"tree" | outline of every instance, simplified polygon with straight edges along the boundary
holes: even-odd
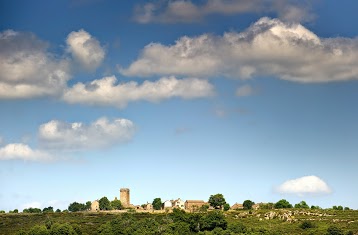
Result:
[[[91,209],[91,205],[92,205],[91,201],[87,201],[85,207],[86,210],[90,210]]]
[[[112,208],[116,210],[120,210],[123,209],[122,205],[120,200],[116,199],[114,199],[111,203]]]
[[[99,201],[99,206],[100,210],[111,210],[111,204],[107,197],[102,197]]]
[[[275,203],[274,207],[277,209],[284,208],[292,208],[292,206],[287,200],[283,199],[279,200],[279,201]]]
[[[4,210],[0,210],[0,213],[5,213],[5,211]]]
[[[23,209],[23,213],[40,213],[43,211],[41,209],[37,208],[30,208],[32,207]]]
[[[54,212],[53,209],[53,207],[49,206],[51,207],[47,207],[42,210],[42,212],[46,213],[47,211],[47,213],[50,212]]]
[[[228,211],[230,209],[230,205],[227,203],[226,202],[223,206],[224,211]]]
[[[85,210],[85,206],[86,208],[85,204],[80,203],[76,202],[71,203],[68,207],[68,211],[75,212],[81,211]]]
[[[162,207],[162,203],[161,198],[155,198],[153,201],[152,206],[153,204],[153,209],[158,210],[160,210]]]
[[[245,200],[243,203],[243,208],[247,210],[251,210],[253,205],[255,204],[253,201],[249,200]]]
[[[208,201],[211,206],[215,208],[219,208],[221,209],[226,202],[224,196],[221,194],[214,194],[216,195],[212,195],[209,197],[209,201]]]
[[[309,207],[305,201],[301,201],[300,203],[296,204],[295,204],[294,208],[295,208],[309,209]]]
[[[54,212],[59,213],[62,211],[59,209],[58,209]]]

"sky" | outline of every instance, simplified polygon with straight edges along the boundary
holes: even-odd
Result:
[[[66,209],[70,203],[92,201],[105,196],[112,200],[119,195],[119,188],[130,188],[132,204],[139,205],[160,197],[163,201],[180,198],[184,200],[208,200],[210,195],[221,193],[229,204],[240,203],[247,199],[257,202],[275,202],[283,198],[294,204],[304,200],[309,204],[328,208],[338,204],[358,210],[358,148],[358,105],[358,56],[357,1],[239,0],[199,0],[108,1],[104,0],[24,1],[0,1],[0,210],[24,209],[30,207]]]

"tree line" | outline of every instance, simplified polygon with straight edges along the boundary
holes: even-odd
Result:
[[[23,209],[22,213],[34,213],[67,212],[74,212],[87,211],[91,210],[92,201],[88,201],[85,203],[80,203],[75,201],[75,202],[69,204],[68,208],[62,211],[59,209],[54,210],[53,206],[46,207],[41,210],[40,208],[27,208]],[[281,199],[275,203],[263,203],[259,205],[260,209],[273,209],[290,208],[313,209],[322,209],[321,207],[312,205],[311,207],[304,201],[299,202],[293,206],[292,204],[285,199]],[[121,201],[116,198],[111,201],[105,196],[98,200],[99,205],[99,209],[104,211],[109,210],[120,210],[125,209],[122,204]],[[226,201],[223,194],[214,194],[209,197],[208,203],[212,208],[226,211],[230,209],[230,205]],[[152,205],[154,210],[161,210],[163,203],[160,197],[153,199]],[[251,210],[256,203],[250,200],[245,200],[243,203],[243,209],[247,210]],[[336,206],[336,205],[331,208],[326,209],[341,210],[350,210],[350,207]],[[209,207],[207,204],[197,209],[201,211],[206,211]],[[19,213],[18,209],[14,209],[9,211],[9,213]],[[5,213],[5,210],[0,210],[0,213]],[[145,203],[141,206],[144,207]]]

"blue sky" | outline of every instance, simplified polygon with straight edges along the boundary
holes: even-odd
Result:
[[[131,203],[142,204],[159,196],[163,200],[180,198],[207,200],[211,194],[222,193],[230,204],[248,199],[258,202],[275,202],[284,198],[294,204],[304,200],[311,205],[318,205],[325,208],[340,205],[358,209],[358,192],[357,181],[358,108],[355,104],[358,97],[358,32],[354,22],[358,21],[356,1],[249,1],[245,0],[153,1],[70,0],[66,1],[0,1],[0,188],[0,209],[7,210],[52,206],[63,210],[73,201],[85,202],[106,196],[111,200],[117,196],[121,187],[131,188]]]

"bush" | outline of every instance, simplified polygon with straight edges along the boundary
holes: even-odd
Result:
[[[210,231],[217,227],[219,227],[225,230],[227,227],[227,222],[225,219],[224,215],[220,212],[216,211],[211,211],[213,212],[210,212],[206,215],[201,218],[200,223],[201,230],[208,230]]]
[[[71,225],[67,224],[69,223],[63,224],[56,223],[51,226],[51,235],[77,235],[77,234]]]
[[[40,226],[38,225],[33,227],[29,230],[28,235],[48,235],[50,234],[46,227],[44,226]]]
[[[245,233],[247,232],[247,228],[244,224],[240,223],[231,223],[230,225],[229,223],[228,230],[230,231],[234,233],[234,234],[238,234]]]
[[[303,221],[300,226],[300,228],[305,229],[313,228],[316,226],[310,221]]]
[[[327,235],[344,235],[343,231],[339,228],[335,226],[330,226],[327,230]]]

